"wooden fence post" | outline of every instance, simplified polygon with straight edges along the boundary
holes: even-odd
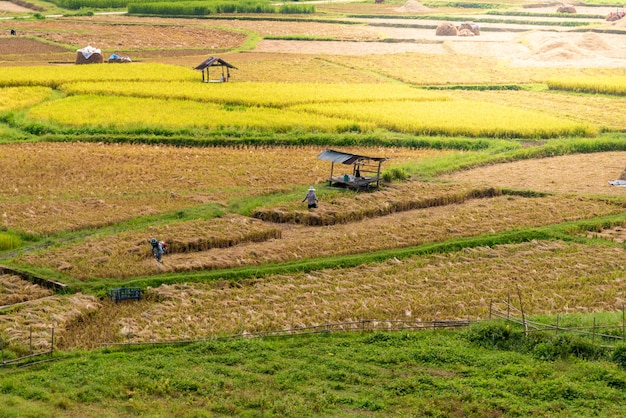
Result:
[[[559,320],[559,316],[557,313],[556,317],[555,334],[557,334],[558,336]]]
[[[593,320],[592,337],[592,344],[595,343],[595,339],[596,323],[596,318],[594,315]]]
[[[29,331],[29,348],[30,350],[29,354],[33,354],[32,339],[32,326],[30,326]]]
[[[51,341],[50,356],[54,355],[53,354],[54,348],[54,328],[51,328]]]
[[[525,333],[526,336],[528,333],[528,326],[526,322],[525,317],[523,306],[522,298],[520,289],[518,285],[517,286],[517,290],[520,306],[520,310],[522,317],[522,322],[524,327]]]
[[[511,319],[510,318],[510,291],[508,292],[507,303],[507,320]]]

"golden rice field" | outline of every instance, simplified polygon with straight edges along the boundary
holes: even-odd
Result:
[[[611,186],[608,181],[619,179],[626,168],[626,152],[603,152],[605,153],[577,154],[547,158],[511,162],[504,164],[491,165],[444,176],[443,179],[475,185],[487,185],[518,189],[526,189],[554,193],[586,195],[602,195],[626,198],[626,188]]]
[[[102,276],[104,269],[119,269],[117,277],[130,277],[142,275],[147,271],[153,271],[157,265],[151,255],[150,238],[155,237],[168,244],[167,254],[196,253],[200,251],[209,251],[214,248],[227,248],[253,242],[265,242],[272,239],[280,239],[282,231],[277,227],[253,218],[234,215],[203,221],[199,220],[182,222],[150,227],[139,231],[129,231],[102,237],[87,237],[84,242],[69,246],[57,253],[64,255],[55,261],[54,268],[82,280],[97,276],[110,277],[111,271]],[[26,263],[40,259],[36,254],[26,254],[23,259]],[[74,253],[70,256],[68,249]]]
[[[623,111],[626,106],[626,98],[615,96],[610,97],[602,95],[576,94],[551,91],[463,91],[457,90],[445,92],[450,98],[491,102],[503,105],[516,107],[546,113],[558,117],[582,123],[594,125],[608,131],[623,131],[625,126]]]
[[[70,83],[62,85],[60,90],[70,95],[98,95],[169,99],[183,99],[204,102],[221,103],[234,105],[276,107],[283,108],[290,105],[301,104],[345,102],[399,101],[403,100],[426,101],[448,100],[447,96],[441,93],[413,88],[405,85],[395,84],[342,84],[294,83],[290,84],[271,82],[258,83],[248,82],[213,84],[200,84],[196,81],[162,82],[149,81],[145,82],[93,82],[95,81]]]
[[[581,76],[577,77],[567,77],[551,79],[545,81],[550,89],[601,94],[619,95],[622,96],[626,95],[626,76],[606,76],[602,77],[594,76],[588,76],[584,77]]]
[[[29,107],[52,98],[53,92],[49,87],[15,87],[13,88],[6,88],[0,89],[0,112]]]
[[[279,132],[286,132],[299,129],[309,131],[327,132],[366,131],[373,129],[374,125],[336,117],[322,117],[304,112],[273,108],[254,108],[238,106],[233,107],[210,103],[201,103],[192,101],[128,97],[121,99],[115,96],[90,96],[72,96],[64,99],[47,102],[31,108],[27,114],[29,119],[41,122],[50,122],[62,125],[77,127],[95,126],[100,128],[130,130],[158,127],[177,130],[198,128],[207,129],[233,128]]]
[[[69,66],[42,66],[20,67],[4,67],[0,73],[0,87],[29,86],[39,86],[56,87],[69,82],[110,80],[125,81],[133,80],[140,81],[169,81],[198,80],[198,73],[188,68],[177,66],[161,64],[134,63],[133,65],[91,65]]]
[[[412,246],[511,230],[535,227],[613,214],[623,213],[624,209],[622,205],[603,200],[595,200],[572,196],[551,196],[540,198],[528,198],[513,196],[502,196],[492,198],[474,199],[462,203],[394,213],[387,216],[368,218],[355,222],[325,227],[305,226],[294,224],[275,224],[281,228],[281,238],[260,242],[250,242],[225,248],[213,248],[206,251],[172,254],[166,256],[162,265],[146,260],[139,262],[120,257],[103,257],[103,250],[109,242],[120,242],[121,248],[109,248],[109,252],[123,252],[128,247],[121,236],[93,238],[82,243],[71,244],[21,256],[15,261],[20,264],[59,270],[71,277],[86,280],[90,277],[109,278],[119,278],[128,277],[126,271],[131,271],[133,275],[149,275],[164,272],[179,272],[229,268],[361,253]],[[167,231],[168,236],[177,236],[177,224],[170,224]],[[150,231],[136,235],[148,238]],[[320,207],[333,204],[321,201]]]
[[[225,206],[231,199],[274,193],[295,187],[323,183],[330,175],[330,163],[321,161],[315,157],[324,149],[317,147],[231,147],[184,148],[168,146],[80,143],[41,143],[3,144],[0,148],[0,163],[3,179],[0,183],[0,226],[36,234],[49,233],[106,225],[135,217],[167,212],[211,202]],[[447,155],[450,151],[398,148],[368,148],[350,147],[339,150],[390,158],[387,166]]]
[[[367,122],[388,130],[421,135],[436,135],[509,138],[546,138],[564,136],[594,136],[598,129],[588,124],[583,124],[556,117],[546,113],[522,109],[515,107],[475,101],[464,101],[429,102],[427,103],[415,102],[338,103],[331,106],[321,105],[305,105],[292,107],[328,117],[350,118],[360,122]]]
[[[76,341],[76,345],[88,348],[102,342],[138,342],[203,338],[209,336],[285,329],[365,319],[399,319],[429,321],[437,319],[487,318],[490,300],[503,301],[511,294],[514,306],[518,306],[516,289],[518,285],[523,296],[524,310],[533,314],[560,312],[595,312],[620,310],[626,301],[624,282],[626,251],[622,248],[578,244],[555,241],[540,241],[513,245],[467,249],[456,253],[425,256],[365,265],[353,268],[266,277],[261,280],[249,280],[232,287],[223,282],[196,284],[163,285],[149,291],[148,302],[127,309],[127,317],[115,316],[114,335],[98,326],[109,314],[107,310],[90,317],[80,326],[81,334],[90,336]]]
[[[352,131],[366,132],[378,129],[421,135],[431,135],[512,138],[548,138],[564,136],[593,136],[598,133],[596,127],[553,116],[546,113],[489,103],[472,101],[375,101],[357,102],[345,99],[341,102],[291,106],[287,108],[233,106],[184,100],[127,97],[122,100],[117,96],[79,95],[42,103],[29,109],[26,116],[31,120],[75,127],[92,127],[127,130],[156,127],[176,130],[198,128],[211,130],[229,128],[284,132],[301,130],[337,133]],[[425,94],[437,99],[442,96]]]
[[[78,293],[70,296],[62,296],[56,295],[33,300],[25,304],[13,307],[0,315],[0,330],[4,344],[17,346],[28,347],[32,328],[32,344],[34,349],[49,349],[51,342],[51,329],[54,328],[55,336],[62,335],[66,327],[74,321],[84,319],[89,314],[99,310],[100,304],[97,299],[93,296]]]

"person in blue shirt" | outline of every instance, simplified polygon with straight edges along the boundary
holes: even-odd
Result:
[[[163,243],[155,238],[152,238],[150,241],[152,247],[151,250],[152,254],[159,263],[162,263],[162,256],[164,252]]]

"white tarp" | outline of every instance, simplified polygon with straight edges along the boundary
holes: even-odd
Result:
[[[101,54],[101,50],[93,47],[89,45],[85,47],[77,50],[77,52],[81,53],[82,54],[84,58],[88,60],[93,54]]]

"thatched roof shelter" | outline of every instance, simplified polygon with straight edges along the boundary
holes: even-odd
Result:
[[[238,69],[235,66],[227,62],[220,58],[216,57],[210,57],[193,69],[197,70],[202,71],[202,82],[225,82],[229,81],[230,77],[230,69]],[[215,80],[211,80],[209,74],[209,69],[212,67],[221,67],[221,74],[220,78]]]
[[[371,187],[378,189],[381,177],[381,169],[382,163],[389,159],[384,157],[373,157],[354,154],[331,150],[326,150],[318,155],[318,159],[331,162],[331,172],[329,180],[329,186],[335,185],[359,190],[368,189]],[[338,176],[334,176],[335,163],[351,166],[349,170],[350,174],[345,172]]]

